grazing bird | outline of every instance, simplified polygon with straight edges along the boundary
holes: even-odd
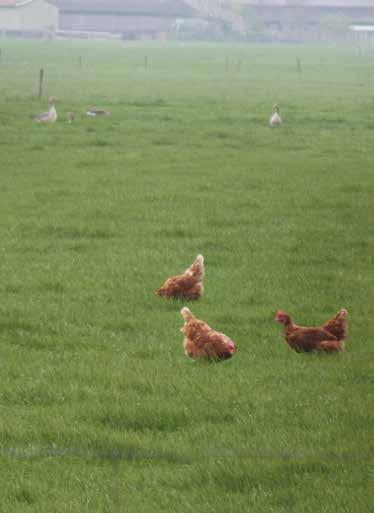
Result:
[[[203,283],[204,273],[204,258],[202,255],[198,255],[193,263],[183,274],[168,278],[163,285],[163,286],[156,291],[156,295],[171,298],[179,298],[198,299],[203,295],[204,289]]]
[[[86,112],[87,116],[93,117],[104,116],[110,116],[111,114],[110,112],[105,110],[106,109],[96,107],[92,107]]]
[[[71,124],[75,121],[76,114],[74,113],[76,112],[68,112],[67,116],[68,118],[68,123]]]
[[[276,127],[281,125],[282,121],[282,120],[279,113],[279,107],[276,103],[274,106],[274,112],[271,117],[269,123],[271,127]]]
[[[275,320],[284,325],[284,338],[290,347],[297,352],[313,352],[317,351],[334,352],[339,352],[344,350],[344,338],[340,339],[335,335],[340,335],[343,333],[338,323],[334,323],[334,319],[321,327],[302,327],[295,324],[292,319],[291,316],[281,310],[277,310],[275,316]],[[333,331],[337,332],[334,335]]]
[[[38,115],[33,118],[36,121],[42,123],[52,123],[56,122],[58,115],[57,117],[56,104],[57,99],[54,95],[49,98],[50,107],[49,111]]]
[[[222,333],[216,331],[203,321],[196,319],[188,308],[184,307],[181,312],[185,322],[181,330],[184,335],[184,349],[187,356],[194,359],[223,360],[231,358],[237,350],[236,344],[228,337]]]

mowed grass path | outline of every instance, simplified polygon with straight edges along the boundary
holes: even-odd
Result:
[[[374,70],[372,53],[357,57],[353,50],[271,46],[70,44],[2,41],[0,120],[0,425],[1,513],[152,513],[162,512],[229,513],[365,513],[373,511],[373,314]],[[222,364],[190,362],[183,354],[180,310],[184,302],[159,300],[153,293],[168,275],[183,271],[200,251],[206,258],[206,294],[202,300],[189,306],[196,315],[235,340],[239,349],[235,358]],[[277,307],[290,311],[300,324],[320,324],[343,306],[350,311],[350,335],[344,355],[304,355],[291,352],[283,341],[280,327],[272,320]],[[47,96],[57,95],[60,118],[54,126],[34,125],[30,115],[46,109]],[[279,102],[285,123],[281,130],[269,130],[267,123],[274,101]],[[84,116],[86,107],[102,105],[114,113],[109,119],[89,119]],[[34,99],[39,65],[46,67],[45,99]],[[76,110],[77,123],[68,126],[66,112]],[[302,74],[296,70],[296,57],[302,58]]]

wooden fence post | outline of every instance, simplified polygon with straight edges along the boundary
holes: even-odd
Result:
[[[44,73],[44,69],[42,68],[40,68],[39,75],[38,93],[38,97],[41,98],[43,94],[43,87]]]

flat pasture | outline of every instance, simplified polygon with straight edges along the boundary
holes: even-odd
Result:
[[[292,46],[164,43],[29,42],[1,40],[0,81],[0,509],[1,513],[239,513],[373,513],[374,345],[373,305],[374,301],[374,52],[358,53],[353,49]],[[205,297],[188,305],[196,315],[237,342],[238,352],[232,360],[217,365],[191,361],[183,354],[180,311],[185,302],[160,300],[153,294],[167,276],[184,271],[199,252],[206,258]],[[277,307],[286,310],[302,325],[320,325],[343,306],[349,310],[350,332],[345,353],[337,355],[296,354],[288,349],[273,315]],[[32,115],[47,109],[49,95],[57,96],[58,121],[49,127],[32,122]],[[279,103],[284,124],[279,130],[268,128],[274,102]],[[106,107],[113,115],[100,119],[87,118],[85,111],[92,106]],[[45,69],[44,98],[36,98],[39,67]],[[66,113],[76,111],[76,121],[69,126]]]

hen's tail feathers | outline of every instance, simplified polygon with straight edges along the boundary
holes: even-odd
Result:
[[[348,310],[344,308],[340,309],[340,310],[336,316],[336,318],[342,319],[347,317],[348,315]]]
[[[187,322],[191,320],[195,319],[195,318],[191,312],[189,308],[185,307],[183,307],[180,312],[183,317],[186,323]]]
[[[204,259],[203,255],[199,254],[189,268],[185,271],[189,276],[194,277],[199,280],[203,278],[204,274]]]
[[[196,264],[200,266],[203,266],[204,264],[204,259],[203,255],[200,254],[196,257],[195,262]]]
[[[348,310],[344,308],[342,308],[334,315],[335,316],[324,324],[327,324],[333,322],[333,321],[342,320],[346,319],[348,315]]]

